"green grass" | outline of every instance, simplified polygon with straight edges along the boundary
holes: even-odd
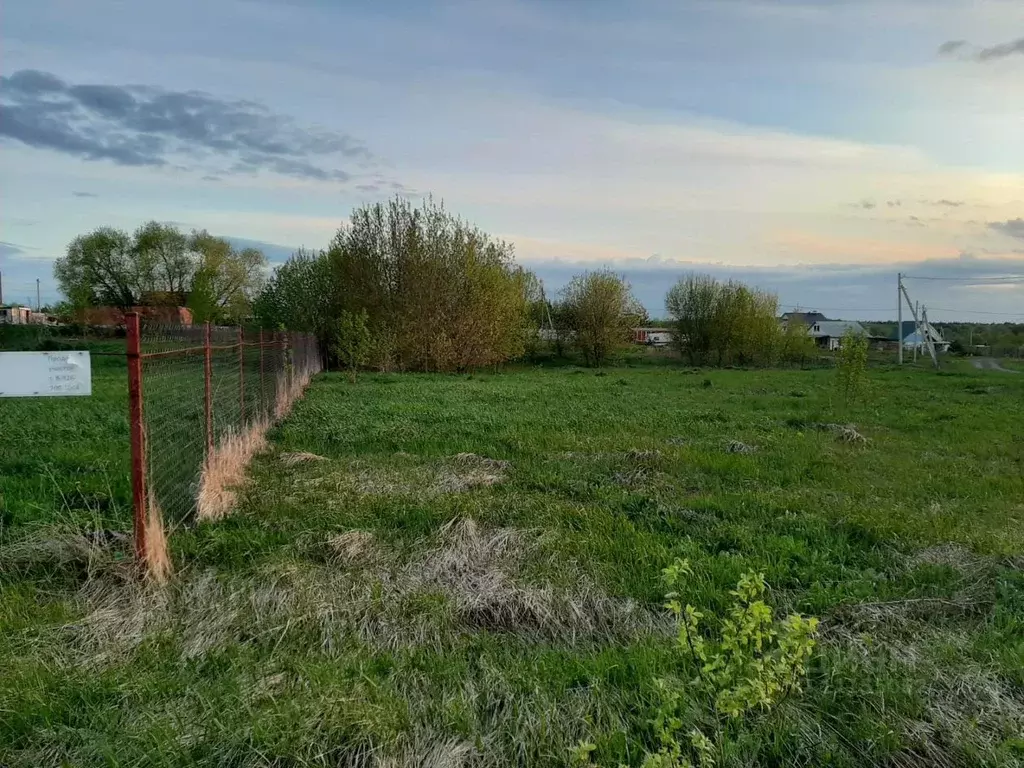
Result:
[[[656,678],[694,674],[675,651],[663,611],[660,570],[676,557],[688,557],[696,574],[681,596],[712,617],[724,613],[741,572],[763,571],[774,608],[820,616],[822,632],[804,694],[732,727],[725,765],[1021,765],[1024,757],[1024,378],[992,371],[871,369],[871,394],[849,409],[833,399],[833,371],[690,371],[669,364],[598,371],[564,367],[475,376],[370,375],[351,386],[341,374],[319,376],[254,466],[239,511],[227,520],[176,531],[171,540],[178,573],[170,588],[154,593],[123,580],[122,553],[73,535],[77,527],[127,527],[126,424],[121,371],[99,368],[93,400],[8,401],[0,412],[5,528],[0,563],[0,765],[566,765],[577,741],[592,740],[603,765],[638,764],[651,744]],[[853,422],[867,442],[847,442],[818,424]],[[729,453],[732,440],[757,448],[752,453]],[[288,454],[316,454],[289,467]]]

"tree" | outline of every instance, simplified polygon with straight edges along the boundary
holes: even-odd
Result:
[[[192,280],[192,290],[198,294],[195,304],[206,316],[196,320],[225,320],[238,321],[252,315],[252,303],[265,282],[266,257],[259,250],[251,248],[236,250],[226,239],[212,236],[206,230],[194,231],[188,239],[188,248],[192,255],[194,270]]]
[[[331,312],[336,302],[330,260],[325,252],[313,252],[300,249],[283,264],[278,266],[254,302],[254,313],[261,326],[265,328],[286,327],[297,331],[315,334],[324,345],[331,344],[335,315]]]
[[[434,371],[461,370],[493,365],[522,354],[530,325],[528,309],[529,274],[514,264],[512,247],[463,222],[429,198],[416,208],[403,199],[357,208],[328,248],[332,287],[331,317],[339,318],[342,312],[367,311],[378,368],[393,365],[403,369]]]
[[[777,299],[774,294],[750,288],[736,281],[721,282],[708,275],[688,275],[677,282],[666,296],[666,306],[674,322],[676,343],[694,364],[706,364],[712,361],[719,365],[731,363],[769,365],[777,360],[783,348],[781,328],[777,318]]]
[[[644,309],[632,294],[630,287],[623,277],[609,271],[596,271],[574,276],[567,287],[563,289],[564,307],[573,336],[573,342],[582,353],[587,364],[599,367],[605,362],[613,351],[629,343],[634,326],[644,323],[646,316]]]
[[[814,340],[809,334],[809,325],[797,319],[791,319],[783,327],[781,340],[780,359],[786,362],[801,364],[814,358],[817,354],[817,346]]]
[[[147,289],[164,291],[167,304],[178,305],[185,303],[195,273],[195,261],[188,247],[188,238],[173,226],[151,221],[137,229],[134,235],[134,247],[136,258],[143,264],[150,283]]]
[[[666,297],[666,307],[675,324],[674,343],[689,357],[691,364],[700,365],[707,363],[714,345],[716,324],[720,322],[723,286],[711,276],[692,274],[679,280],[669,291]]]
[[[145,265],[140,265],[135,258],[135,248],[131,237],[125,232],[104,226],[89,234],[76,237],[68,247],[65,257],[59,258],[54,262],[54,275],[60,289],[76,307],[107,305],[126,310],[139,303],[143,292],[147,289],[150,276],[145,271]]]
[[[359,312],[343,311],[338,323],[333,348],[335,354],[340,362],[348,368],[352,384],[356,382],[358,368],[365,365],[371,350],[372,339],[369,326],[369,316],[365,309]]]
[[[112,306],[126,311],[135,306],[189,305],[197,320],[239,320],[251,314],[251,302],[262,285],[266,261],[262,253],[254,249],[235,250],[226,239],[212,236],[204,230],[186,236],[173,226],[151,221],[138,228],[133,235],[106,226],[74,239],[68,247],[66,255],[55,262],[54,274],[62,291],[76,308],[92,306]]]

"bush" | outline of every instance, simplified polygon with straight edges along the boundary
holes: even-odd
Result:
[[[429,199],[417,208],[399,199],[355,210],[348,226],[341,228],[327,253],[337,306],[331,308],[331,313],[366,311],[373,337],[391,340],[389,354],[398,368],[431,371],[461,370],[498,364],[522,354],[530,326],[527,301],[528,273],[514,264],[512,247],[459,220]]]
[[[769,365],[777,361],[783,349],[783,334],[777,318],[777,296],[733,281],[723,283],[707,275],[690,275],[679,280],[666,296],[666,306],[675,324],[675,343],[692,364],[750,364]]]
[[[587,365],[600,366],[607,361],[612,352],[626,345],[631,341],[633,328],[647,319],[643,308],[632,294],[629,284],[620,276],[608,271],[597,271],[575,276],[564,290],[561,312],[573,343],[581,352]]]
[[[365,310],[358,313],[347,311],[342,312],[337,328],[332,350],[341,364],[348,368],[351,380],[355,384],[358,368],[365,364],[370,354],[372,339],[368,323],[368,316]]]
[[[382,370],[454,371],[495,365],[523,354],[527,339],[537,336],[530,310],[538,284],[532,274],[514,264],[512,247],[463,222],[429,199],[417,207],[397,198],[388,203],[362,207],[352,213],[349,224],[341,228],[326,251],[318,253],[299,252],[277,270],[256,304],[258,321],[265,327],[284,327],[317,333],[323,341],[334,345],[339,324],[345,316],[366,316],[367,332],[373,341],[364,362]]]
[[[662,572],[669,589],[665,606],[677,622],[676,651],[694,671],[694,679],[686,683],[672,679],[655,680],[660,700],[653,722],[659,750],[645,756],[644,768],[711,768],[721,761],[723,749],[746,716],[769,713],[785,698],[800,691],[816,641],[818,619],[792,614],[779,621],[763,599],[766,587],[763,574],[744,573],[732,593],[736,600],[726,617],[702,632],[701,623],[706,616],[689,604],[684,607],[673,587],[694,574],[687,560],[677,560]],[[576,764],[589,764],[596,745],[584,741],[573,751]]]
[[[863,394],[867,384],[868,341],[866,337],[849,329],[843,335],[836,357],[837,383],[846,403],[850,404]]]

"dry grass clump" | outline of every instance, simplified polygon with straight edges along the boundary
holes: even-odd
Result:
[[[161,511],[154,496],[150,492],[149,497],[145,530],[145,557],[144,568],[145,576],[155,584],[160,585],[165,584],[173,573],[173,565],[171,560],[167,542],[167,535]]]
[[[274,418],[279,421],[289,415],[294,405],[301,397],[306,387],[312,378],[321,368],[317,359],[311,367],[300,369],[294,369],[290,372],[286,371],[277,374],[276,399],[274,406]]]
[[[363,564],[376,558],[379,552],[374,535],[369,531],[353,530],[330,537],[326,543],[329,551],[343,562],[349,564]]]
[[[642,462],[648,462],[657,460],[662,457],[662,453],[658,450],[638,449],[634,448],[625,452],[625,458],[633,461]]]
[[[100,579],[87,583],[81,594],[88,608],[85,620],[67,629],[90,663],[107,664],[123,659],[148,639],[164,635],[178,642],[182,658],[195,658],[218,648],[255,642],[273,633],[276,643],[284,637],[326,653],[356,639],[378,650],[415,646],[441,647],[466,633],[482,629],[512,633],[535,640],[556,639],[567,642],[590,638],[630,638],[665,629],[664,618],[627,600],[605,597],[582,573],[569,580],[571,587],[558,587],[548,582],[532,583],[524,579],[526,564],[544,560],[540,539],[533,532],[506,528],[483,531],[472,519],[454,520],[403,556],[383,549],[370,533],[355,530],[329,538],[328,545],[337,558],[325,565],[297,564],[271,566],[254,575],[222,576],[211,570],[181,576],[164,589]],[[561,572],[577,569],[573,563],[558,562]]]
[[[917,552],[908,559],[908,566],[915,567],[923,565],[946,566],[965,573],[974,572],[985,565],[984,561],[962,545],[954,542],[945,542]]]
[[[424,497],[466,492],[471,490],[493,486],[504,482],[511,465],[508,461],[492,459],[469,453],[463,453],[432,464],[395,467],[383,467],[354,462],[341,472],[332,476],[331,481],[336,482],[339,490],[350,489],[361,495],[413,495]]]
[[[503,471],[508,470],[511,466],[511,461],[492,459],[472,453],[460,453],[452,456],[452,462],[456,464],[478,468],[482,468],[497,471]]]
[[[850,424],[826,423],[817,423],[813,426],[818,430],[831,432],[837,439],[843,442],[856,443],[862,443],[867,442],[867,438],[857,430],[856,425]]]
[[[109,573],[130,555],[130,538],[124,535],[112,535],[105,531],[87,531],[62,525],[39,528],[28,536],[6,544],[0,550],[0,570],[12,573],[30,573],[42,570],[66,572],[74,576],[93,578]]]
[[[288,467],[293,467],[302,464],[321,461],[326,461],[325,457],[320,455],[308,452],[287,452],[280,454],[280,462]]]
[[[743,454],[750,454],[757,451],[758,447],[754,445],[749,445],[737,440],[730,440],[726,447],[726,453]]]
[[[221,518],[230,512],[236,503],[237,489],[244,484],[246,468],[253,457],[267,448],[266,433],[269,426],[266,422],[258,422],[242,433],[229,433],[207,458],[201,474],[197,504],[197,514],[199,520],[213,520]]]

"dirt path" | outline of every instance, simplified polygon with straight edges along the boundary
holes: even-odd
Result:
[[[976,358],[972,360],[973,366],[978,369],[995,370],[1015,374],[1020,372],[1018,371],[1003,367],[997,359],[986,357],[981,358]]]

